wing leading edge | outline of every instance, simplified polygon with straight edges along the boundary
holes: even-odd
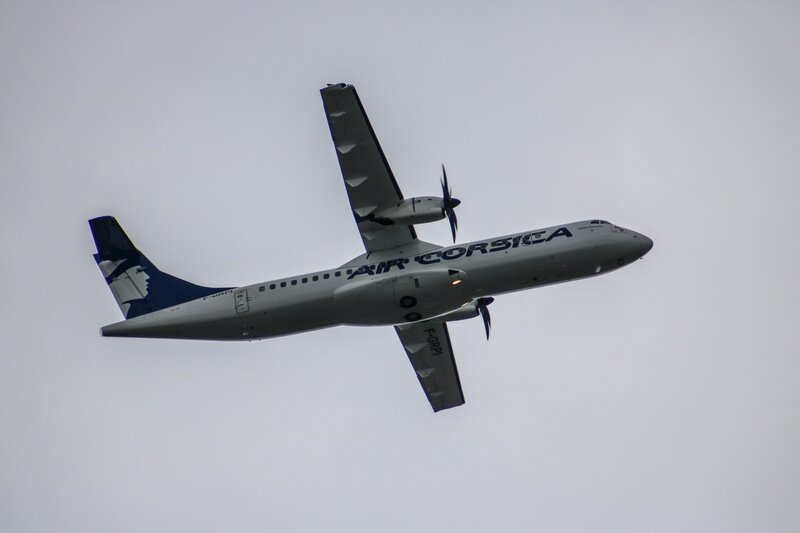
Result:
[[[328,123],[353,214],[367,252],[375,252],[402,246],[417,239],[413,225],[386,225],[370,220],[370,215],[383,208],[399,204],[404,199],[354,87],[346,84],[336,84],[322,89],[321,94]]]
[[[428,321],[394,327],[414,369],[434,412],[458,406],[465,403],[462,389],[446,323],[441,321]]]

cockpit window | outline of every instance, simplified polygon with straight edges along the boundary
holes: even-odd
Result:
[[[590,224],[609,224],[609,222],[604,220],[595,219],[590,221]]]

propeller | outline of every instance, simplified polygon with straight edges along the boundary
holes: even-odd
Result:
[[[457,230],[457,217],[454,210],[461,202],[459,199],[452,197],[450,188],[448,182],[445,168],[442,164],[443,176],[441,183],[443,195],[443,210],[445,215],[449,220],[454,243]]]
[[[481,316],[483,320],[485,329],[486,335],[487,340],[489,340],[489,335],[491,327],[491,319],[490,314],[487,306],[494,302],[494,297],[484,297],[477,300],[477,306],[478,312]]]

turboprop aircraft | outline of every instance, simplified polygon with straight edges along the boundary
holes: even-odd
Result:
[[[443,166],[442,197],[403,197],[353,85],[337,84],[321,89],[322,101],[354,219],[366,251],[340,267],[239,287],[202,287],[162,272],[135,247],[113,216],[104,216],[88,221],[98,250],[94,257],[126,320],[102,327],[103,336],[219,340],[252,340],[298,333],[337,325],[393,326],[434,412],[464,404],[464,398],[446,323],[481,316],[488,340],[491,323],[488,306],[500,294],[609,273],[644,256],[654,244],[648,237],[600,219],[586,220],[444,247],[418,239],[413,225],[448,219],[455,244],[459,200],[453,197]]]

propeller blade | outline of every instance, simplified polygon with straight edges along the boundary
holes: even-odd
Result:
[[[446,214],[449,222],[454,244],[456,240],[457,224],[457,219],[454,211],[450,208],[446,209]]]
[[[489,340],[491,325],[491,317],[489,312],[488,307],[494,300],[491,296],[486,298],[480,298],[477,305],[479,313],[483,319],[486,336],[487,340]]]
[[[454,208],[461,204],[461,200],[452,197],[452,192],[448,182],[445,166],[442,163],[442,168],[443,176],[441,182],[443,201],[443,211],[450,224],[453,241],[455,244],[458,224]]]

